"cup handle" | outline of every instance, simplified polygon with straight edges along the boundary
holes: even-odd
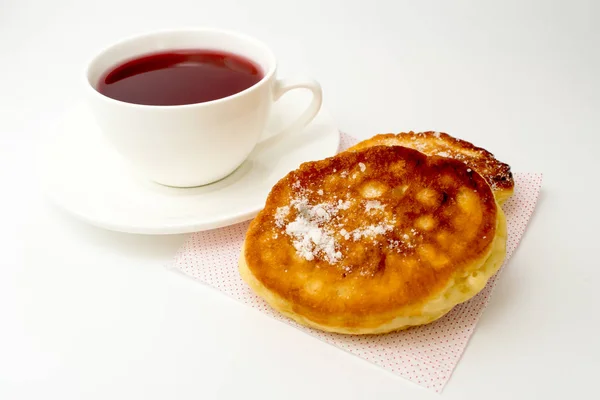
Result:
[[[273,137],[303,128],[315,118],[321,108],[322,102],[322,89],[320,85],[317,81],[310,79],[278,79],[275,83],[273,91],[273,100],[276,101],[280,99],[284,94],[293,89],[309,89],[312,93],[312,100],[306,109],[292,124],[278,132],[260,138],[260,142],[262,142]]]

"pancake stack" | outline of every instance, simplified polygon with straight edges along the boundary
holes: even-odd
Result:
[[[491,153],[445,134],[431,132],[411,133],[395,135],[377,135],[334,157],[304,164],[278,182],[270,192],[264,208],[250,224],[239,263],[240,275],[254,291],[278,311],[303,325],[326,331],[349,334],[369,334],[384,333],[432,322],[449,312],[453,307],[477,294],[502,264],[506,249],[506,221],[499,203],[511,196],[514,185],[509,167],[495,159]]]

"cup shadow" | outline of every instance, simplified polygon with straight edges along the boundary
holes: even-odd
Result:
[[[246,160],[235,170],[230,174],[218,181],[206,185],[194,187],[184,188],[173,187],[160,184],[147,179],[139,175],[137,179],[153,192],[160,193],[170,196],[197,196],[220,191],[237,184],[249,176],[253,171],[256,172],[260,165],[252,160]]]

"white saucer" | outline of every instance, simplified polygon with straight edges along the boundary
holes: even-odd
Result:
[[[338,128],[325,109],[304,130],[280,136],[258,145],[250,156],[233,174],[218,182],[203,187],[184,189],[165,187],[137,175],[128,164],[104,139],[85,107],[76,107],[68,112],[45,150],[42,168],[44,187],[50,198],[62,208],[83,220],[97,226],[117,231],[148,234],[176,234],[212,229],[237,223],[250,219],[260,211],[272,186],[280,179],[303,162],[325,158],[336,154],[340,140]],[[276,103],[267,129],[271,132],[277,132],[297,117],[306,106],[307,102],[302,94],[293,93]]]

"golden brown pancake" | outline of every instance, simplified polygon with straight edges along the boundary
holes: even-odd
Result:
[[[239,265],[241,275],[253,290],[278,311],[302,324],[327,331],[354,334],[384,333],[430,322],[441,317],[457,304],[466,301],[480,291],[500,266],[505,255],[506,229],[504,215],[497,205],[490,187],[480,175],[463,163],[449,158],[430,156],[402,146],[377,146],[354,152],[345,152],[328,159],[303,164],[276,184],[269,195],[265,207],[250,224]]]
[[[429,155],[436,155],[455,159],[463,162],[483,176],[491,187],[498,202],[502,204],[513,195],[514,187],[514,181],[509,165],[497,160],[493,154],[466,141],[455,138],[445,133],[431,131],[418,133],[412,132],[393,134],[380,134],[359,143],[346,151],[354,151],[369,147],[382,145],[389,146],[402,146],[412,148]]]

